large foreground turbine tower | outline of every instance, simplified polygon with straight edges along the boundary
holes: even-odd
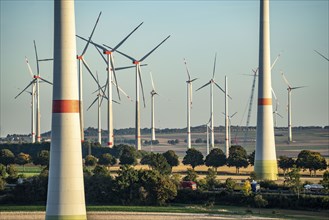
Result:
[[[277,167],[277,162],[274,137],[273,116],[271,85],[271,75],[270,52],[270,34],[269,11],[269,0],[260,0],[260,13],[259,58],[259,71],[258,94],[257,128],[257,132],[255,156],[254,170],[258,179],[276,180],[278,172]]]
[[[53,89],[52,124],[52,138],[50,150],[50,160],[46,214],[46,220],[63,219],[86,220],[86,213],[84,189],[82,162],[81,142],[79,108],[79,99],[76,54],[75,25],[74,0],[54,0],[54,42]]]

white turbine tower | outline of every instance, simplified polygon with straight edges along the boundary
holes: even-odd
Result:
[[[195,91],[197,91],[209,85],[210,85],[210,109],[211,129],[211,137],[210,135],[211,143],[211,147],[214,148],[214,125],[213,108],[213,87],[214,83],[224,94],[226,92],[215,82],[214,77],[215,76],[216,60],[217,54],[215,54],[214,65],[213,69],[213,73],[212,77],[209,82],[202,86]]]
[[[306,86],[292,87],[291,85],[288,81],[284,75],[282,71],[281,70],[281,74],[282,76],[284,81],[288,87],[287,86],[288,96],[288,142],[292,142],[292,131],[291,109],[291,94],[292,90],[299,89],[299,88],[303,88]]]
[[[191,147],[191,138],[190,121],[191,112],[192,100],[192,91],[193,93],[192,86],[192,82],[196,80],[198,78],[191,79],[191,78],[187,65],[186,61],[184,58],[184,62],[186,69],[186,71],[188,76],[188,80],[186,81],[187,85],[187,148],[190,149]]]
[[[152,91],[150,92],[151,96],[151,140],[152,142],[156,140],[155,135],[155,125],[154,108],[154,96],[156,95],[160,95],[156,92],[153,79],[152,74],[150,71],[151,82],[152,84]]]
[[[83,83],[82,68],[82,64],[87,65],[86,62],[83,57],[86,52],[93,35],[97,25],[102,12],[100,12],[97,19],[92,31],[86,44],[81,55],[77,55],[77,59],[79,60],[79,102],[79,108],[80,114],[79,112],[80,120],[81,139],[81,142],[84,142],[84,121],[83,102]],[[89,67],[85,67],[88,69],[89,69]]]
[[[70,0],[56,0],[54,3],[54,49],[53,80],[52,123],[51,127],[52,137],[50,149],[49,171],[47,200],[45,220],[62,219],[87,220],[85,201],[81,143],[81,135],[79,113],[79,96],[76,55],[75,22],[74,1]]]
[[[107,105],[108,111],[108,140],[107,144],[110,148],[114,146],[113,124],[113,111],[112,102],[113,98],[112,87],[112,75],[114,78],[115,83],[117,86],[117,91],[119,99],[121,101],[118,85],[115,71],[116,69],[114,65],[114,62],[113,53],[117,51],[117,50],[132,34],[133,33],[143,24],[143,22],[140,24],[118,44],[113,48],[108,49],[101,45],[91,41],[89,42],[95,46],[95,47],[103,50],[103,54],[107,54],[107,59],[106,59],[102,56],[107,65],[108,79],[107,78],[108,91],[107,95],[108,99],[108,107]],[[80,39],[87,41],[86,39],[82,37],[77,35]]]
[[[227,76],[225,76],[225,131],[226,129],[225,136],[225,154],[227,159],[229,157],[230,139],[230,127],[229,123],[230,119],[229,119],[228,102],[228,98],[232,99],[231,98],[228,94],[228,89]]]
[[[255,153],[254,171],[259,179],[277,180],[278,169],[277,166],[277,159],[276,155],[274,134],[273,117],[273,111],[271,91],[271,74],[270,51],[270,19],[269,0],[260,0],[260,9],[259,32],[259,69],[258,92],[257,124],[256,146]]]
[[[136,148],[137,150],[141,150],[141,143],[140,124],[140,116],[139,97],[139,86],[141,86],[143,100],[144,106],[145,108],[145,100],[142,82],[141,77],[141,69],[140,67],[142,62],[152,53],[162,44],[170,37],[170,35],[167,37],[153,49],[145,55],[140,59],[138,60],[132,57],[127,55],[124,53],[117,50],[117,52],[124,56],[132,61],[136,68],[135,74],[135,78],[136,84],[135,82],[136,90],[136,104],[135,125],[136,133],[135,131],[136,144]]]
[[[52,83],[44,79],[40,76],[40,74],[35,75],[32,70],[31,68],[28,60],[26,56],[25,59],[25,60],[29,70],[29,72],[32,78],[32,80],[16,97],[15,95],[15,99],[21,95],[27,88],[31,86],[31,90],[32,102],[31,101],[32,106],[31,111],[31,131],[32,143],[35,143],[35,99],[37,95],[36,87],[38,87],[38,83],[37,85],[39,79],[47,83],[52,85]],[[37,111],[38,125],[38,129],[39,133],[37,133],[37,136],[39,139],[37,138],[38,142],[40,142],[40,109]],[[41,106],[39,104],[39,99],[37,99],[38,104],[37,106]],[[37,68],[38,66],[38,62],[39,60],[37,58]],[[35,50],[36,52],[36,48],[35,46]]]

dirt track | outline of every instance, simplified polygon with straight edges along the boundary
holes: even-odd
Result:
[[[239,215],[222,215],[200,214],[196,214],[174,213],[152,213],[130,212],[88,212],[87,217],[88,215],[88,220],[164,220],[162,219],[169,220],[207,220],[212,219],[210,220],[219,219],[279,219],[277,218],[269,218],[259,217],[248,215],[243,216]],[[0,212],[0,220],[42,220],[45,218],[45,212]]]

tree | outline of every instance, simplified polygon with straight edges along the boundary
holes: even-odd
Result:
[[[278,166],[283,170],[284,174],[285,177],[285,175],[287,170],[288,170],[293,167],[293,166],[295,163],[294,159],[286,156],[280,156],[278,162]]]
[[[163,154],[163,155],[167,161],[168,163],[171,167],[171,168],[175,166],[178,166],[179,164],[179,159],[175,152],[173,150],[169,150],[164,153]]]
[[[217,175],[217,171],[215,169],[209,168],[208,171],[208,173],[205,178],[206,182],[206,183],[208,190],[214,190],[214,188],[215,188],[219,185],[219,181],[216,179]]]
[[[97,158],[91,155],[87,155],[85,158],[85,165],[88,166],[95,166],[97,163],[98,158],[97,160]]]
[[[183,164],[186,165],[191,165],[193,170],[196,166],[204,164],[203,157],[202,153],[194,148],[193,148],[186,150],[186,154],[183,159]]]
[[[213,148],[210,153],[206,156],[205,163],[206,166],[210,166],[215,168],[215,172],[217,173],[217,171],[218,167],[223,166],[226,164],[226,157],[222,150],[218,148]]]
[[[195,171],[195,170],[188,168],[187,171],[187,175],[182,179],[185,181],[191,181],[196,182],[197,180],[198,175],[197,174]]]
[[[292,171],[288,172],[284,179],[284,184],[285,184],[291,188],[297,194],[299,200],[300,189],[301,191],[302,186],[300,178],[300,168],[296,168],[295,166],[290,170]]]
[[[246,196],[249,196],[250,195],[252,191],[251,190],[251,185],[249,181],[247,180],[243,183],[242,190],[241,188],[242,193]]]
[[[248,156],[248,161],[251,166],[254,166],[255,156],[255,150],[250,154]]]
[[[232,192],[233,192],[236,184],[236,181],[231,178],[227,178],[225,182],[225,186],[227,190],[227,191]]]
[[[263,198],[262,195],[255,195],[254,199],[254,203],[259,209],[259,214],[260,212],[260,208],[264,207],[268,205],[268,201]]]
[[[47,150],[41,150],[37,155],[37,157],[33,159],[33,164],[38,165],[45,166],[49,166],[49,151]]]
[[[15,160],[17,164],[22,165],[23,165],[23,169],[25,172],[25,164],[30,163],[31,159],[31,156],[28,154],[22,153],[22,152],[18,154]]]
[[[323,178],[320,182],[320,184],[322,184],[325,189],[328,190],[329,190],[329,172],[328,170],[323,173]]]
[[[96,165],[93,171],[94,175],[106,176],[110,174],[109,173],[106,167],[101,165]]]
[[[120,195],[120,199],[123,204],[126,204],[132,202],[133,198],[137,198],[138,196],[138,171],[134,169],[134,168],[127,165],[123,165],[118,172],[118,175],[115,180],[116,187],[119,195]]]
[[[321,156],[322,155],[318,152],[315,152],[307,150],[302,150],[298,155],[296,162],[297,167],[301,168],[305,170],[308,169],[310,173],[310,176],[312,176],[312,170],[314,173],[314,175],[316,175],[316,171],[319,170],[323,170],[327,168],[327,164],[325,158]]]
[[[0,178],[5,178],[7,174],[6,169],[6,167],[2,164],[0,164]]]
[[[144,156],[140,162],[141,164],[148,165],[154,170],[156,170],[161,174],[170,174],[171,172],[171,168],[166,159],[162,154],[156,153],[157,154],[152,153]]]
[[[107,153],[106,153],[104,154],[103,154],[99,157],[98,164],[107,166],[111,166],[116,164],[117,162],[117,161],[111,154]]]
[[[7,184],[8,183],[12,183],[10,184],[16,183],[16,182],[18,178],[18,174],[17,170],[13,164],[11,164],[6,167],[6,171],[8,175],[6,179]]]
[[[230,147],[229,152],[229,156],[227,160],[227,163],[229,167],[233,166],[236,167],[236,173],[239,174],[239,169],[242,167],[246,168],[248,166],[248,162],[246,150],[240,146],[238,145],[234,145]]]
[[[0,163],[6,166],[6,168],[9,164],[13,164],[15,159],[15,157],[13,153],[8,149],[2,149],[0,152]]]
[[[137,164],[137,154],[135,149],[133,148],[125,147],[122,151],[122,153],[119,160],[120,160],[120,164],[123,165],[133,165]]]

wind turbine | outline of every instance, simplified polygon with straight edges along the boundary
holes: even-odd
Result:
[[[210,119],[206,125],[207,140],[206,156],[207,155],[209,154],[209,134],[208,129],[210,129],[211,131],[210,125],[211,121],[211,117]]]
[[[135,74],[136,86],[136,105],[135,124],[136,132],[135,136],[136,140],[136,146],[137,150],[141,150],[141,144],[140,125],[140,116],[139,97],[139,86],[141,86],[143,100],[144,106],[145,108],[145,100],[142,82],[141,77],[141,69],[140,67],[142,62],[151,54],[162,44],[170,37],[170,35],[167,37],[153,49],[141,58],[140,59],[136,59],[124,53],[117,50],[117,52],[124,56],[132,61],[133,65],[134,63],[136,68]]]
[[[110,148],[114,146],[113,124],[113,111],[112,102],[113,98],[112,91],[112,74],[114,77],[115,83],[117,86],[117,91],[119,99],[121,101],[118,85],[115,71],[113,53],[117,51],[118,53],[117,49],[135,32],[143,23],[143,22],[140,24],[121,41],[114,48],[110,48],[110,50],[103,46],[94,42],[90,41],[90,43],[94,45],[97,49],[101,49],[103,50],[103,54],[107,54],[107,59],[106,59],[102,56],[107,65],[108,79],[107,78],[108,90],[107,96],[108,98],[108,142],[107,144]],[[77,37],[86,41],[86,39],[77,35]]]
[[[292,131],[291,114],[291,94],[292,90],[293,90],[305,87],[306,86],[292,87],[291,85],[288,81],[284,75],[282,71],[281,70],[281,74],[282,76],[284,81],[288,87],[287,86],[288,96],[288,142],[292,142]]]
[[[32,78],[32,80],[25,89],[22,90],[15,98],[15,99],[21,94],[30,86],[31,86],[31,106],[31,138],[32,138],[31,142],[34,143],[35,143],[35,106],[36,86],[36,79],[35,79],[32,71],[28,61],[27,57],[25,57],[25,60],[29,70],[29,72]]]
[[[186,61],[184,58],[184,62],[186,69],[186,71],[188,76],[188,80],[186,81],[187,85],[187,146],[189,150],[191,147],[191,135],[190,124],[190,120],[192,101],[192,91],[193,93],[192,86],[192,82],[196,80],[198,78],[191,79],[191,78],[187,65]]]
[[[15,99],[21,95],[27,88],[31,86],[32,100],[32,105],[31,122],[32,120],[31,127],[32,143],[35,143],[35,127],[36,127],[37,132],[36,133],[37,138],[37,142],[40,142],[41,138],[40,131],[40,100],[39,79],[42,81],[52,85],[52,83],[44,79],[40,76],[39,67],[39,63],[37,62],[41,61],[38,58],[36,46],[35,42],[34,40],[34,45],[36,56],[37,70],[37,74],[33,74],[31,67],[27,58],[25,56],[25,60],[27,64],[32,80],[15,98]],[[35,112],[35,98],[37,101],[37,118],[36,116],[37,121],[36,126],[35,125],[34,110]]]
[[[98,142],[99,144],[103,143],[101,141],[101,108],[102,100],[105,96],[106,95],[102,92],[101,88],[98,88],[97,91],[97,96],[91,104],[87,109],[87,111],[93,106],[96,101],[97,101],[98,111]],[[96,71],[96,75],[98,83],[99,83],[98,76],[97,72]]]
[[[230,116],[229,115],[227,116],[228,120],[228,138],[229,142],[228,140],[229,144],[229,147],[231,147],[231,119],[238,113],[236,112]],[[226,115],[223,111],[222,113],[226,118]]]
[[[214,83],[224,94],[226,92],[215,82],[214,78],[215,74],[216,62],[217,53],[216,52],[214,62],[213,73],[212,77],[209,82],[202,86],[195,91],[197,91],[209,85],[210,85],[210,109],[211,129],[211,147],[214,148],[214,127],[213,110],[213,87]]]
[[[272,87],[272,93],[275,100],[275,108],[273,112],[274,118],[274,128],[278,127],[277,126],[277,116],[281,117],[282,118],[284,117],[278,113],[278,109],[279,103],[276,95]]]
[[[82,55],[77,55],[77,59],[79,60],[79,110],[80,124],[81,138],[81,142],[85,141],[84,140],[84,121],[83,102],[83,84],[82,69],[82,65],[83,63],[88,70],[90,74],[91,74],[90,70],[86,62],[83,57],[86,52],[93,35],[97,25],[102,12],[100,12],[97,19],[95,24],[89,37],[89,39],[86,44],[81,54]]]
[[[152,91],[150,92],[151,96],[151,140],[152,142],[156,140],[155,135],[155,128],[154,111],[154,96],[156,95],[160,95],[156,92],[153,79],[152,74],[150,71],[151,82],[152,84]]]

